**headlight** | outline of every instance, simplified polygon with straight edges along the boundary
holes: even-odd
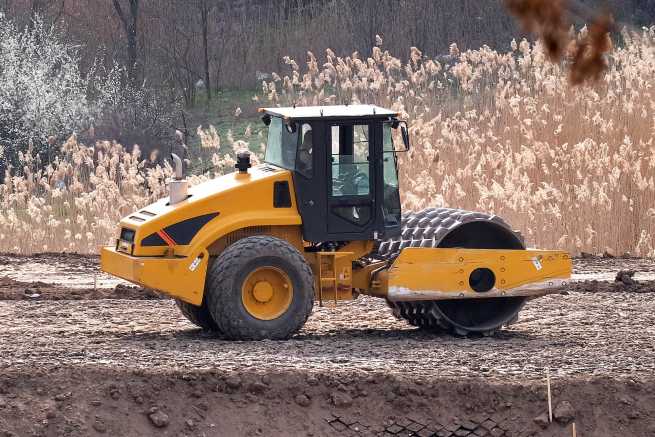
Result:
[[[116,244],[116,251],[119,251],[132,254],[134,247],[135,230],[127,228],[122,228],[119,239],[117,239]]]
[[[120,236],[120,240],[127,241],[125,242],[133,243],[134,241],[135,234],[135,230],[130,229],[126,228],[122,228],[121,231]]]

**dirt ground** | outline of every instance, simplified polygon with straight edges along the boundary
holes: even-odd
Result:
[[[575,282],[560,294],[528,302],[518,322],[493,337],[464,339],[421,332],[393,318],[384,301],[365,297],[334,308],[317,306],[304,329],[290,341],[229,342],[198,330],[181,316],[172,300],[99,274],[96,257],[49,255],[27,257],[0,255],[0,436],[168,435],[173,436],[342,436],[356,435],[475,436],[570,436],[573,421],[579,436],[655,436],[655,262],[650,260],[589,258],[575,260]],[[548,367],[552,382],[553,423],[549,423],[545,380]],[[619,270],[635,270],[635,275],[621,275],[622,282],[613,282]]]

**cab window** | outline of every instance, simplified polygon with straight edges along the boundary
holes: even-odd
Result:
[[[385,225],[390,226],[395,226],[400,224],[401,220],[401,205],[400,200],[397,167],[396,154],[394,151],[393,137],[391,124],[385,123],[383,127],[383,193],[384,197],[383,202],[383,209]]]
[[[293,130],[278,117],[273,117],[268,128],[268,137],[264,161],[271,164],[290,170],[295,169],[296,152],[298,132]]]
[[[332,196],[336,197],[345,196],[365,196],[370,194],[369,169],[369,125],[332,125],[330,130],[331,138]]]
[[[311,125],[307,123],[302,123],[300,131],[300,143],[298,147],[296,162],[296,170],[305,177],[311,179],[313,176],[313,131]]]
[[[361,227],[366,226],[373,218],[373,213],[371,200],[370,168],[371,164],[370,155],[372,151],[372,144],[370,140],[370,124],[337,124],[330,126],[330,147],[328,151],[331,163],[331,197],[335,202],[330,209],[333,214],[350,223]]]

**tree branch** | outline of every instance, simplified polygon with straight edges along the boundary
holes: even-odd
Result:
[[[128,25],[127,18],[124,13],[120,4],[119,0],[113,0],[113,4],[116,11],[120,19],[123,23],[126,28],[126,30]]]

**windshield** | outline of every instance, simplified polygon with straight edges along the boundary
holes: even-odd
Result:
[[[298,136],[296,132],[291,133],[283,122],[281,118],[273,117],[268,129],[268,137],[264,161],[271,164],[287,169],[293,170],[295,166],[296,149]]]

